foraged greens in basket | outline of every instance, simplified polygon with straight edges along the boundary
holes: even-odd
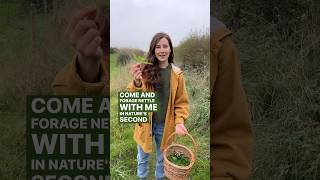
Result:
[[[187,166],[191,163],[190,162],[189,158],[182,153],[178,152],[173,153],[175,154],[171,154],[167,156],[168,160],[176,165],[181,166]]]

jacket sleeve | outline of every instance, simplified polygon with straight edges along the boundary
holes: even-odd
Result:
[[[102,61],[101,62],[101,68],[102,66],[100,73],[101,74],[100,81],[95,83],[89,83],[82,80],[77,71],[76,58],[77,57],[74,57],[71,63],[67,64],[56,76],[52,84],[52,88],[55,95],[95,95],[93,94],[100,95],[104,95],[108,94],[108,88],[107,86],[105,68]]]
[[[174,110],[174,114],[175,124],[184,123],[184,121],[188,118],[189,114],[189,101],[187,93],[186,88],[184,77],[182,73],[179,76],[178,80],[178,84],[177,91],[175,97]]]
[[[251,169],[252,153],[253,135],[251,127],[251,121],[246,98],[240,79],[240,68],[238,56],[230,36],[229,34],[220,41],[221,45],[219,52],[216,56],[218,59],[212,62],[217,62],[216,66],[218,71],[213,88],[211,100],[211,111],[210,115],[211,121],[211,163],[212,172],[211,177],[216,180],[241,180],[248,179],[250,174]]]
[[[142,80],[142,84],[141,87],[137,87],[134,82],[134,80],[132,80],[132,82],[131,80],[127,86],[127,91],[132,92],[139,91],[143,91],[145,89],[145,85],[143,81]]]

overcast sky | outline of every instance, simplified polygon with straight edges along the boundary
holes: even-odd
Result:
[[[173,42],[173,46],[177,46],[191,31],[206,31],[209,29],[210,19],[210,0],[110,0],[110,11],[111,25],[110,29],[111,37],[111,47],[118,47],[139,48],[146,51],[154,34],[161,31],[169,34]]]

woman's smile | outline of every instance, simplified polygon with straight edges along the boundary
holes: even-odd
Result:
[[[158,56],[158,59],[164,59],[168,58],[168,54],[166,53],[160,53],[156,56]]]

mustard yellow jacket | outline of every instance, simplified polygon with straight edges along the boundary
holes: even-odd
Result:
[[[211,105],[210,109],[211,129],[210,139],[211,159],[211,179],[218,180],[241,180],[248,179],[250,174],[251,168],[252,154],[253,136],[249,111],[246,98],[240,79],[240,68],[238,56],[231,38],[231,33],[226,27],[222,26],[219,28],[215,27],[211,41],[211,61],[210,65],[211,93]]]
[[[184,123],[187,118],[188,118],[189,114],[189,102],[185,84],[184,76],[182,71],[179,68],[172,64],[171,76],[170,83],[170,89],[168,105],[165,120],[164,130],[162,138],[161,146],[161,150],[163,150],[170,144],[165,144],[168,138],[175,130],[175,125],[180,123]],[[134,134],[134,139],[137,144],[141,146],[144,152],[148,153],[152,152],[152,113],[150,113],[149,119],[149,123],[140,123],[136,124]],[[142,80],[142,87],[136,87],[133,81],[127,85],[127,90],[131,92],[136,91],[153,91],[155,90],[151,87],[146,86]],[[168,142],[171,143],[171,141]]]
[[[106,61],[102,60],[101,59],[101,64],[102,64],[100,81],[99,81],[95,83],[89,83],[82,80],[77,71],[76,58],[75,56],[70,64],[65,65],[63,69],[59,71],[54,80],[52,84],[52,88],[55,95],[95,95],[93,94],[102,95],[108,95],[109,88],[107,80],[108,80],[107,75],[107,70]]]

